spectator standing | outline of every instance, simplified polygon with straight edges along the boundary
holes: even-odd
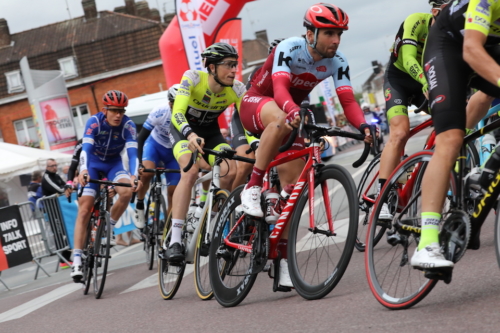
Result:
[[[33,203],[32,210],[36,209],[35,208],[36,202],[41,196],[42,198],[41,186],[42,176],[42,172],[37,170],[32,173],[31,178],[31,182],[28,187],[28,200]]]

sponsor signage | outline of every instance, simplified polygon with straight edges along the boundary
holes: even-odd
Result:
[[[9,207],[1,208],[0,212],[0,271],[32,261],[32,256],[27,237],[19,209],[19,206],[14,205]]]

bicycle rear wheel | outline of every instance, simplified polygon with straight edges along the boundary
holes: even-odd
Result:
[[[376,198],[378,189],[378,174],[380,166],[380,160],[381,154],[378,154],[370,163],[363,175],[358,186],[357,191],[360,213],[357,235],[355,245],[356,249],[361,252],[365,252],[365,245],[368,222],[373,202]],[[381,221],[378,227],[377,235],[375,239],[375,244],[379,241],[383,235],[386,229],[386,224]],[[366,200],[362,197],[365,195],[371,200]]]
[[[210,217],[208,215],[208,209],[207,209],[201,219],[200,232],[197,241],[194,259],[194,270],[195,286],[198,296],[203,300],[210,300],[213,296],[213,291],[210,282],[208,263],[209,261],[209,250],[213,233],[216,217]],[[221,209],[229,194],[227,190],[220,189],[213,195],[212,214],[214,215],[221,211]],[[205,240],[208,236],[208,242]],[[208,223],[209,219],[210,218],[210,223]]]
[[[241,203],[240,194],[244,186],[243,184],[231,193],[221,208],[214,226],[214,233],[209,252],[209,263],[208,261],[210,279],[214,295],[218,302],[225,307],[232,307],[241,303],[250,291],[257,277],[257,274],[252,274],[252,259],[250,254],[234,248],[225,245],[224,240],[239,220],[240,221],[230,240],[243,245],[247,245],[257,237],[255,224],[242,213],[238,213],[236,209]]]
[[[410,263],[410,259],[418,245],[420,238],[420,231],[421,219],[421,184],[426,167],[432,156],[432,151],[422,151],[411,156],[401,163],[399,167],[391,174],[383,191],[374,207],[374,211],[370,219],[367,242],[367,250],[365,256],[365,261],[368,283],[373,294],[380,303],[390,309],[404,309],[412,307],[422,300],[433,288],[438,281],[427,279],[422,271],[413,269]],[[383,203],[391,195],[399,191],[398,204],[399,208],[395,215],[391,229],[388,230],[386,239],[381,241],[375,248],[376,225],[372,221],[376,221]],[[403,186],[398,180],[405,174],[409,176],[408,181]],[[398,221],[409,228],[405,230],[393,225]],[[407,199],[401,197],[408,193]]]
[[[106,212],[104,216],[99,216],[99,221],[97,231],[95,238],[94,263],[93,279],[95,299],[99,299],[100,298],[104,289],[106,278],[108,263],[110,256],[110,242],[111,234],[110,217],[109,212]]]
[[[154,189],[152,189],[149,196],[148,201],[145,212],[146,215],[145,220],[146,222],[144,227],[143,232],[145,238],[143,247],[145,252],[146,263],[148,270],[152,270],[154,265],[154,256],[155,252],[154,249],[156,241],[155,240],[155,236],[157,228],[155,221],[156,221],[156,212],[157,210],[156,203],[153,202],[154,197],[153,193]],[[154,206],[154,215],[150,214],[151,204],[155,205]]]
[[[359,212],[356,197],[356,187],[352,178],[345,168],[335,165],[330,165],[322,168],[316,177],[314,192],[315,203],[309,203],[309,187],[306,183],[292,215],[288,246],[288,259],[290,275],[297,293],[307,299],[319,299],[330,293],[342,277],[347,267],[353,252],[358,223]],[[330,231],[329,226],[327,212],[325,204],[330,204],[334,235],[325,234]],[[314,213],[314,227],[312,231],[310,223],[311,213]],[[314,207],[314,212],[310,212],[310,207]]]
[[[158,280],[160,293],[163,299],[168,300],[172,299],[175,295],[179,288],[184,274],[186,263],[184,262],[172,265],[165,258],[166,252],[163,248],[163,244],[169,244],[170,240],[170,230],[172,221],[170,213],[164,225],[161,241],[162,246],[158,248],[162,253],[158,256]]]

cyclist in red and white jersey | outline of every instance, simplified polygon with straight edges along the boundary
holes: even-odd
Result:
[[[337,51],[342,33],[348,29],[348,16],[344,11],[335,5],[320,3],[309,7],[304,18],[304,25],[307,29],[305,37],[294,37],[283,40],[271,53],[262,67],[254,76],[251,82],[251,87],[242,101],[240,114],[243,127],[254,134],[261,134],[261,139],[250,181],[242,193],[242,210],[247,214],[259,217],[263,216],[260,203],[260,195],[264,173],[268,165],[277,154],[278,149],[294,127],[298,127],[300,120],[300,103],[319,82],[332,76],[339,99],[350,123],[369,136],[369,125],[365,124],[363,113],[355,99],[349,75],[349,65],[343,54]],[[299,159],[280,166],[278,170],[282,187],[295,183],[304,165],[304,161]],[[303,149],[303,139],[298,138],[291,147],[292,151]],[[283,286],[281,276],[289,275],[282,270],[279,283]],[[281,248],[280,253],[287,253]],[[285,239],[282,246],[286,247]],[[280,263],[281,269],[285,266]],[[290,280],[288,286],[292,286]]]

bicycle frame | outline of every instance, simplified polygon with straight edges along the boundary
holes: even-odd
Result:
[[[335,235],[331,215],[331,209],[329,200],[324,200],[326,213],[328,218],[329,230],[325,231],[317,229],[314,224],[314,193],[315,173],[318,166],[321,166],[321,149],[319,143],[315,142],[308,147],[300,151],[294,151],[282,158],[272,161],[267,168],[265,180],[261,191],[269,190],[270,184],[268,180],[268,175],[271,168],[305,156],[309,157],[282,212],[274,228],[269,236],[269,252],[268,259],[274,259],[278,257],[277,249],[279,240],[280,240],[284,230],[289,222],[298,198],[301,196],[304,186],[307,181],[309,188],[310,231],[326,233],[330,235]],[[241,250],[248,253],[252,253],[252,245],[244,245],[231,242],[229,239],[243,219],[244,214],[237,222],[226,236],[224,242],[227,246]],[[327,198],[329,193],[325,182],[322,186],[323,196]]]
[[[217,191],[220,187],[220,164],[223,160],[216,160],[216,162],[212,168],[212,171],[201,177],[196,180],[195,184],[192,188],[191,203],[193,203],[196,199],[195,187],[200,184],[208,180],[212,180],[210,187],[210,194],[207,201],[205,203],[202,214],[200,218],[208,214],[210,214],[205,216],[211,216],[212,211],[213,197],[213,193]],[[185,257],[186,263],[194,263],[194,258],[196,246],[196,240],[198,239],[201,227],[201,223],[199,223],[195,229],[189,242],[186,247],[186,252]],[[211,219],[209,218],[207,222],[207,230],[211,230],[210,227]],[[210,241],[208,233],[205,236],[205,243]]]
[[[420,124],[414,128],[410,130],[409,138],[410,138],[425,129],[433,125],[432,119],[428,119],[428,120]],[[363,199],[365,202],[369,202],[374,205],[376,199],[368,197],[368,193],[378,178],[379,172],[378,170],[377,172],[367,187],[363,195]],[[430,149],[434,146],[435,142],[435,131],[432,131],[427,139],[423,149],[426,150]],[[411,195],[411,193],[406,193],[403,188],[402,191],[400,198],[403,202],[407,202]],[[413,180],[410,185],[412,186]]]

